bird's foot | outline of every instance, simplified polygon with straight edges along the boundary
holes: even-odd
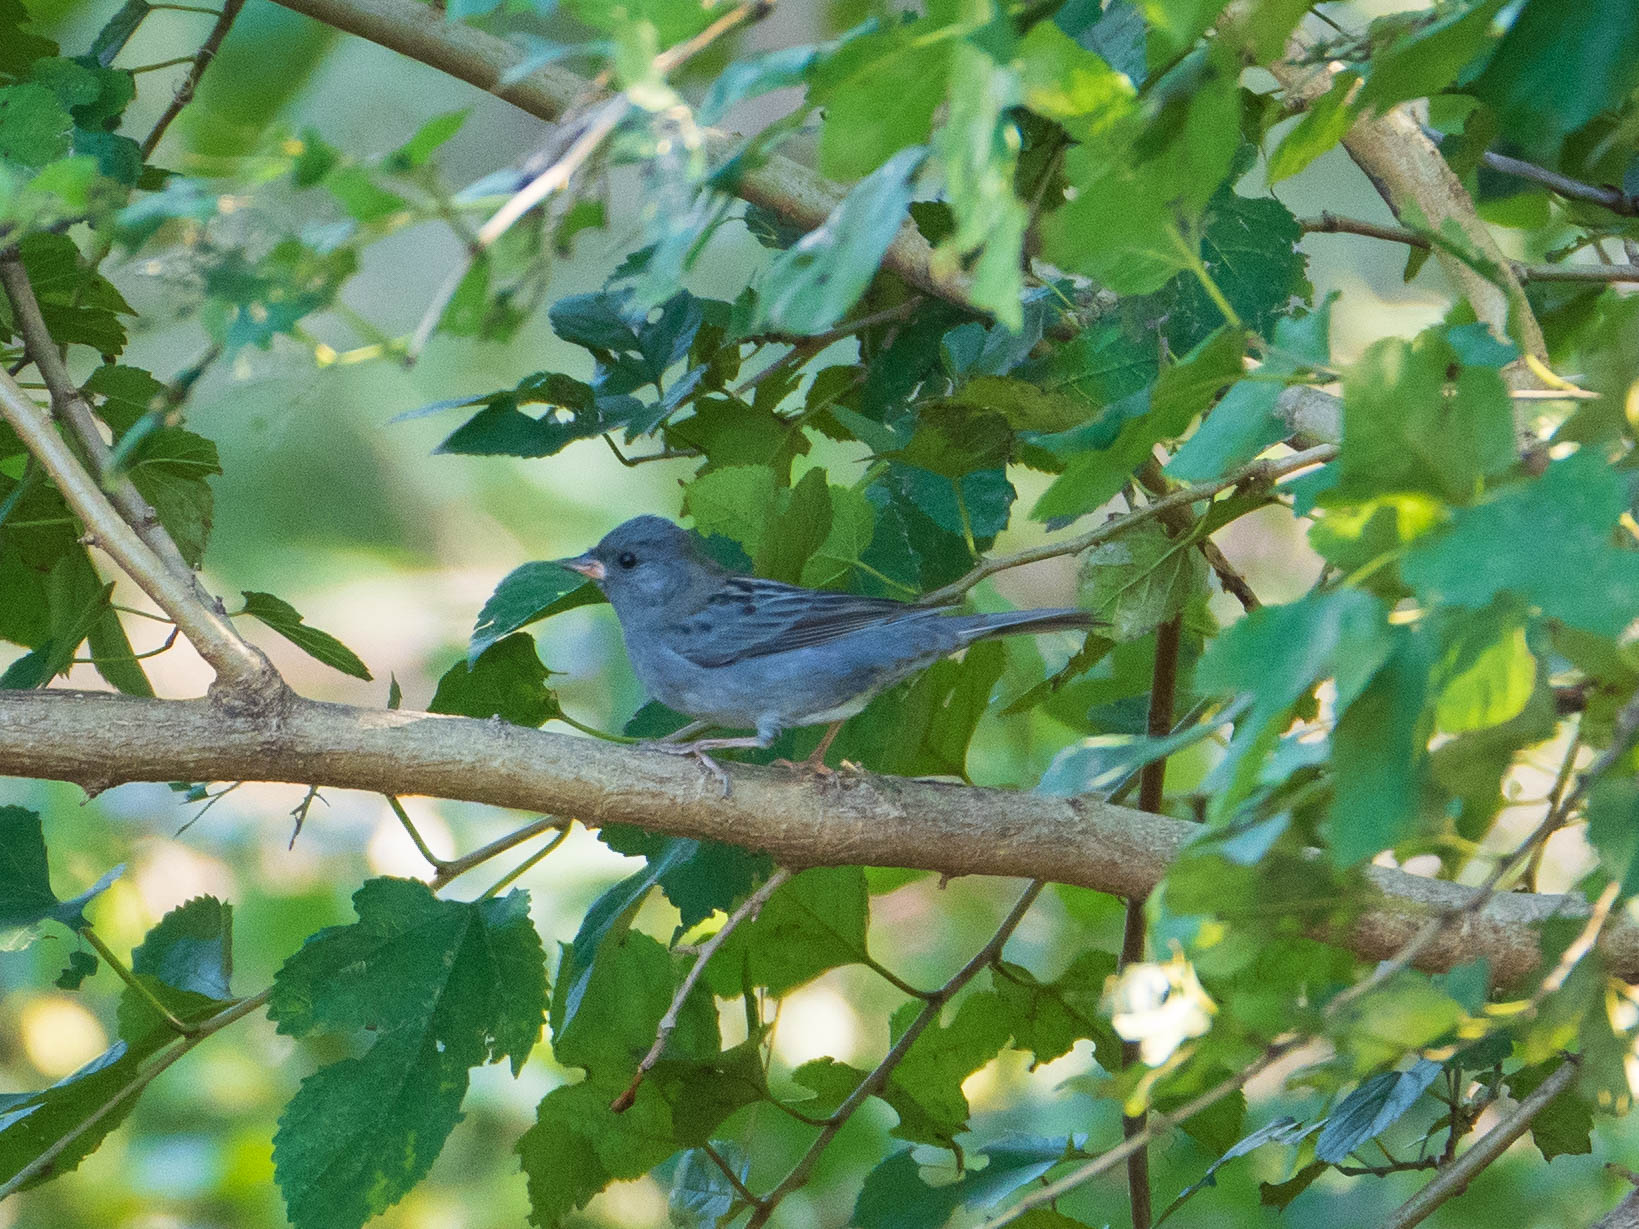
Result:
[[[837,770],[826,765],[823,760],[811,757],[806,760],[798,761],[782,758],[772,761],[770,766],[786,770],[799,779],[815,780],[822,786],[829,786],[837,783],[839,775]]]
[[[756,738],[715,738],[711,739],[700,739],[685,743],[673,742],[650,742],[643,744],[643,748],[671,755],[691,757],[720,784],[723,798],[731,797],[732,787],[726,769],[707,753],[708,749],[724,748],[755,747],[764,745]]]

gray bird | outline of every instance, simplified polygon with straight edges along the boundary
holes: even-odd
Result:
[[[586,554],[556,562],[598,584],[615,610],[633,670],[651,697],[701,723],[696,727],[755,728],[755,736],[702,738],[655,748],[698,758],[729,791],[726,774],[705,752],[718,748],[768,747],[783,728],[832,723],[805,769],[828,774],[822,759],[841,724],[887,687],[979,640],[1004,635],[1086,628],[1096,621],[1076,608],[964,614],[885,599],[811,589],[729,572],[701,554],[691,536],[664,518],[642,515],[618,526]]]

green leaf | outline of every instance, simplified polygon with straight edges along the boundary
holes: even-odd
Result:
[[[294,1226],[358,1226],[399,1200],[428,1170],[459,1115],[470,1067],[510,1056],[515,1075],[539,1036],[548,993],[540,940],[528,918],[526,893],[475,902],[438,901],[424,884],[375,878],[353,896],[358,923],[320,930],[276,974],[269,1011],[281,1032],[297,1035],[371,1028],[376,1038],[365,1055],[336,1062],[307,1077],[282,1116],[274,1144],[275,1171]]]
[[[1225,184],[1207,203],[1200,234],[1200,255],[1208,276],[1229,302],[1245,329],[1266,338],[1274,336],[1291,315],[1294,303],[1307,303],[1312,297],[1305,254],[1297,248],[1303,234],[1297,220],[1284,204],[1271,197],[1244,197]],[[1150,310],[1166,315],[1166,333],[1175,351],[1186,351],[1227,321],[1197,274],[1184,272],[1159,294]],[[1276,355],[1275,362],[1265,375],[1284,369]]]
[[[944,40],[924,37],[940,24],[931,16],[909,25],[852,40],[814,74],[809,90],[812,101],[826,108],[826,120],[820,135],[819,164],[824,175],[848,182],[877,170],[898,152],[927,141],[934,110],[944,99],[950,71],[950,44]]]
[[[209,896],[193,898],[167,913],[132,953],[130,969],[140,984],[176,1019],[189,1024],[202,1022],[228,1005],[232,997],[229,985],[232,963],[232,908]],[[118,1010],[120,1036],[135,1045],[156,1037],[167,1041],[175,1035],[171,1025],[154,1008],[148,998],[128,985],[121,994]]]
[[[1108,978],[1116,972],[1116,959],[1112,953],[1090,950],[1079,953],[1061,975],[1050,982],[1042,982],[1026,969],[1006,962],[999,964],[992,978],[993,991],[1010,1021],[1014,1048],[1031,1051],[1033,1068],[1068,1054],[1078,1040],[1092,1040],[1096,1060],[1107,1070],[1117,1070],[1121,1063],[1121,1042],[1106,1018],[1102,1005]]]
[[[167,913],[131,954],[131,971],[140,975],[149,975],[175,989],[218,1000],[232,998],[229,982],[232,966],[232,907],[208,895],[191,899]]]
[[[424,122],[409,140],[385,160],[389,168],[394,170],[418,168],[426,164],[434,152],[458,133],[468,116],[468,111],[464,109],[438,114]]]
[[[369,681],[372,675],[361,659],[332,635],[305,624],[301,615],[286,602],[269,594],[252,591],[242,591],[245,603],[243,612],[254,617],[319,661],[349,676]]]
[[[1592,1108],[1577,1092],[1574,1086],[1550,1100],[1531,1121],[1531,1137],[1546,1162],[1560,1155],[1584,1155],[1591,1152]],[[1507,1077],[1508,1094],[1518,1102],[1533,1093],[1565,1060],[1556,1056],[1546,1062],[1518,1069]]]
[[[83,893],[67,900],[60,900],[50,888],[46,851],[39,813],[21,807],[0,805],[0,929],[24,930],[50,918],[75,931],[88,925],[82,911],[92,898],[108,887],[123,871],[123,866],[114,868]]]
[[[1054,521],[1084,515],[1110,500],[1161,440],[1181,436],[1195,416],[1206,408],[1221,387],[1233,383],[1241,373],[1245,339],[1238,331],[1222,328],[1183,359],[1162,371],[1147,399],[1140,394],[1106,412],[1119,426],[1112,442],[1094,451],[1072,454],[1065,470],[1040,498],[1030,514],[1036,519]]]
[[[1035,1181],[1082,1146],[1084,1138],[1006,1135],[966,1154],[985,1158],[983,1167],[970,1163],[955,1180],[934,1185],[924,1180],[911,1148],[898,1152],[878,1164],[866,1178],[849,1223],[859,1229],[941,1229],[959,1207],[986,1209],[995,1207],[1010,1194]]]
[[[76,950],[69,953],[68,964],[53,983],[57,988],[69,991],[76,991],[80,989],[85,979],[97,971],[98,961],[92,953],[84,950]]]
[[[1017,48],[1015,63],[1020,79],[1024,105],[1043,117],[1066,123],[1086,116],[1116,114],[1130,106],[1135,94],[1132,80],[1106,58],[1084,48],[1051,21],[1041,21],[1033,24]]]
[[[1602,113],[1619,106],[1639,80],[1639,9],[1626,0],[1591,0],[1568,6],[1553,0],[1527,0],[1517,11],[1482,74],[1467,88],[1496,109],[1501,130],[1514,136],[1527,155],[1555,163],[1562,140]]]
[[[1301,171],[1318,156],[1336,146],[1347,132],[1358,114],[1357,94],[1360,78],[1357,72],[1346,71],[1337,75],[1330,89],[1312,102],[1298,121],[1287,132],[1268,159],[1267,181],[1272,185]]]
[[[1441,662],[1441,684],[1435,714],[1437,729],[1453,734],[1493,727],[1513,719],[1522,712],[1536,687],[1537,663],[1527,644],[1525,628],[1517,613],[1501,605],[1463,619]]]
[[[1080,566],[1080,604],[1112,629],[1107,634],[1120,641],[1138,639],[1183,609],[1194,595],[1205,590],[1206,565],[1190,541],[1173,539],[1159,523],[1151,520],[1135,527],[1132,531],[1083,553]]]
[[[74,127],[72,118],[52,90],[38,83],[26,83],[0,87],[0,160],[24,167],[39,168],[68,154],[71,148]]]
[[[951,51],[951,73],[958,86],[952,93],[946,121],[934,142],[943,166],[948,200],[954,211],[956,228],[933,258],[971,264],[971,301],[994,314],[1001,325],[1016,331],[1022,328],[1022,248],[1030,214],[1013,190],[1018,160],[1018,134],[1008,110],[1020,99],[1020,80],[978,47],[964,42]]]
[[[924,149],[902,150],[854,188],[823,224],[773,260],[758,285],[755,328],[799,334],[818,333],[836,324],[865,291],[904,220],[910,200],[910,180],[926,155]]]
[[[1362,591],[1345,589],[1310,596],[1289,605],[1257,608],[1213,641],[1196,668],[1195,685],[1204,694],[1244,693],[1254,696],[1251,710],[1238,725],[1228,752],[1211,780],[1235,786],[1219,795],[1219,805],[1227,807],[1249,783],[1259,756],[1243,764],[1250,751],[1267,751],[1284,728],[1287,711],[1320,679],[1336,677],[1339,709],[1350,705],[1391,653],[1394,644],[1382,602]]]
[[[1490,366],[1460,366],[1456,351],[1439,330],[1429,330],[1410,342],[1389,337],[1373,345],[1347,372],[1344,385],[1343,443],[1340,458],[1341,481],[1327,498],[1336,501],[1388,492],[1423,491],[1457,504],[1471,503],[1487,480],[1509,469],[1515,461],[1512,406],[1500,374]]]
[[[603,601],[601,591],[590,581],[553,563],[537,561],[521,565],[503,578],[479,612],[469,644],[468,661],[472,663],[493,645],[526,625],[580,606]]]
[[[57,54],[57,45],[49,39],[41,37],[24,29],[30,21],[29,11],[20,0],[0,0],[0,74],[19,77],[25,75],[34,61]]]
[[[1589,791],[1587,837],[1598,853],[1601,868],[1607,876],[1620,883],[1622,896],[1630,896],[1639,891],[1639,789],[1629,780],[1607,777],[1596,782]]]
[[[213,494],[206,477],[222,473],[216,446],[212,441],[179,427],[162,427],[147,434],[126,458],[126,468],[138,490],[156,512],[162,525],[169,531],[185,561],[196,568],[201,565],[213,517]]]
[[[1397,103],[1410,99],[1429,97],[1443,91],[1470,65],[1476,62],[1497,40],[1492,22],[1507,0],[1480,0],[1461,8],[1448,9],[1444,15],[1381,48],[1370,58],[1368,78],[1359,102],[1380,114]]]
[[[427,711],[486,719],[494,716],[520,726],[537,727],[562,712],[555,692],[544,683],[552,672],[540,662],[533,638],[520,632],[491,644],[474,661],[458,660],[440,679]]]
[[[961,1084],[972,1074],[1000,1052],[1011,1036],[1011,1020],[999,997],[982,993],[963,998],[949,1024],[936,1022],[928,1026],[907,1051],[880,1094],[900,1118],[890,1135],[907,1141],[947,1146],[967,1127],[969,1106]],[[896,1040],[925,1005],[913,1000],[896,1011],[890,1022],[890,1036]]]
[[[1333,856],[1341,866],[1354,865],[1393,845],[1411,833],[1417,822],[1429,731],[1424,712],[1429,667],[1423,637],[1402,631],[1392,652],[1365,689],[1344,711],[1332,736],[1332,763],[1335,775],[1334,798],[1325,829]]]
[[[629,825],[607,824],[599,829],[599,840],[619,854],[644,857],[663,866],[655,881],[680,914],[679,934],[721,911],[727,912],[748,895],[773,870],[773,864],[766,854],[751,852],[739,846],[712,841],[668,837]]]
[[[1573,456],[1551,464],[1540,478],[1508,487],[1488,501],[1458,513],[1448,530],[1423,536],[1408,549],[1400,571],[1428,605],[1486,606],[1501,593],[1511,592],[1540,609],[1545,616],[1605,637],[1619,634],[1639,607],[1639,553],[1611,545],[1609,534],[1627,503],[1623,480],[1590,445]],[[1553,543],[1552,550],[1533,549],[1533,543]]]
[[[864,764],[874,771],[902,776],[943,775],[966,779],[967,749],[1005,664],[1005,651],[1000,641],[990,640],[973,645],[959,661],[943,660],[913,679],[880,695],[844,727],[836,742],[837,756]]]
[[[1420,1058],[1409,1070],[1386,1072],[1364,1082],[1333,1109],[1316,1139],[1315,1154],[1317,1159],[1332,1164],[1346,1164],[1350,1153],[1375,1138],[1404,1115],[1441,1072],[1441,1064]]]
[[[125,332],[118,316],[135,314],[114,286],[86,263],[72,239],[65,235],[36,233],[25,236],[17,246],[49,332],[59,345],[87,344],[105,356],[116,355],[125,347]],[[9,302],[0,299],[0,336],[15,335]]]
[[[778,997],[830,969],[869,960],[866,933],[870,907],[864,875],[858,867],[817,868],[800,873],[772,895],[755,919],[741,925],[724,942],[702,976],[717,997],[735,998],[751,987],[765,987],[769,993]]]
[[[137,1045],[118,1039],[110,1049],[46,1089],[35,1092],[0,1094],[0,1181],[8,1181],[45,1152],[63,1145],[45,1171],[21,1185],[22,1191],[72,1171],[124,1120],[139,1099],[132,1094],[147,1060],[175,1034],[155,1034]]]
[[[572,443],[619,429],[646,408],[636,399],[625,394],[603,395],[586,383],[555,372],[539,372],[524,379],[516,387],[477,398],[437,403],[412,412],[411,416],[457,406],[481,405],[481,410],[439,444],[435,451],[443,454],[539,457],[554,455]],[[520,406],[539,403],[552,407],[538,418],[525,414]]]

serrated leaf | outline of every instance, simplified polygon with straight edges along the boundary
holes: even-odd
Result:
[[[1342,866],[1354,865],[1403,840],[1415,829],[1430,730],[1424,713],[1429,669],[1425,638],[1407,631],[1396,636],[1396,645],[1363,692],[1349,706],[1338,721],[1331,740],[1335,785],[1331,811],[1324,827],[1334,857]]]
[[[654,880],[680,913],[679,934],[721,911],[727,912],[752,891],[774,868],[767,854],[755,853],[738,846],[713,841],[666,837],[628,825],[605,824],[599,831],[599,839],[616,853],[643,857],[661,863],[666,869]]]
[[[371,1028],[376,1038],[365,1055],[331,1064],[308,1077],[281,1117],[274,1149],[275,1171],[293,1223],[300,1229],[359,1225],[396,1202],[427,1172],[459,1115],[470,1067],[510,1055],[515,1073],[540,1035],[547,988],[539,936],[528,922],[526,894],[473,902],[440,901],[421,883],[375,878],[353,897],[358,923],[320,930],[277,973],[269,1009],[281,1032],[296,1034]]]
[[[738,997],[746,987],[765,986],[770,993],[779,996],[830,969],[864,961],[869,957],[866,935],[869,912],[868,894],[863,874],[857,866],[806,870],[775,891],[756,918],[740,926],[720,948],[703,977],[718,997]]]
[[[1180,611],[1206,583],[1206,566],[1191,542],[1175,540],[1154,520],[1137,525],[1132,531],[1089,550],[1081,556],[1079,578],[1081,605],[1112,630],[1107,634],[1120,641],[1138,639]]]
[[[367,681],[373,678],[361,659],[331,634],[305,624],[301,615],[289,604],[270,594],[252,591],[242,591],[245,602],[244,613],[251,615],[319,661],[347,675]]]
[[[1574,456],[1552,463],[1540,478],[1507,487],[1490,500],[1459,512],[1445,531],[1424,535],[1409,548],[1400,567],[1403,577],[1429,605],[1451,604],[1473,608],[1486,606],[1502,593],[1513,593],[1540,609],[1547,616],[1598,635],[1615,636],[1628,625],[1639,608],[1639,553],[1611,545],[1609,532],[1628,503],[1622,480],[1593,447],[1585,447]],[[1517,549],[1517,543],[1552,542],[1553,550]]]
[[[504,577],[480,610],[469,644],[468,659],[470,664],[497,642],[531,623],[577,607],[603,600],[601,591],[588,580],[551,562],[531,562],[520,566]]]

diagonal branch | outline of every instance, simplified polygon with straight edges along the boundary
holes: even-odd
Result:
[[[57,691],[0,693],[0,775],[69,780],[96,792],[127,781],[256,780],[451,798],[578,819],[587,824],[629,823],[672,835],[713,839],[761,849],[785,866],[878,865],[1066,882],[1125,897],[1144,896],[1158,883],[1199,826],[1085,797],[1062,799],[1021,792],[865,775],[823,792],[776,770],[737,765],[733,797],[723,799],[690,763],[583,738],[470,719],[319,703],[292,696],[276,717],[229,711],[207,701],[174,701]],[[1553,918],[1587,921],[1590,905],[1579,896],[1500,892],[1470,911],[1474,888],[1373,865],[1364,872],[1376,895],[1348,927],[1320,935],[1373,961],[1393,958],[1436,916],[1447,920],[1418,954],[1417,967],[1438,971],[1484,956],[1501,984],[1519,984],[1541,966],[1538,927]],[[1639,981],[1639,926],[1619,915],[1606,926],[1596,945],[1615,975]]]
[[[1472,1180],[1496,1159],[1529,1128],[1532,1122],[1550,1103],[1574,1083],[1581,1062],[1576,1056],[1567,1054],[1560,1066],[1494,1127],[1392,1214],[1384,1223],[1386,1229],[1408,1229],[1421,1223],[1443,1203],[1465,1191]]]
[[[164,111],[141,144],[141,154],[144,161],[150,158],[171,124],[193,99],[201,78],[216,56],[230,29],[243,7],[246,0],[226,0],[207,36],[194,57],[190,68]]]
[[[437,9],[407,0],[275,0],[283,6],[417,60],[490,93],[545,121],[557,122],[568,112],[601,93],[595,83],[556,65],[548,65],[515,82],[507,82],[508,73],[523,60],[522,53],[497,38],[466,25],[446,20]],[[775,154],[741,173],[729,189],[745,201],[766,208],[806,231],[821,225],[846,194],[846,189],[791,159]],[[936,271],[931,261],[932,247],[909,222],[891,244],[881,265],[918,289],[975,311],[970,294],[971,279],[962,270]],[[706,155],[715,164],[726,164],[743,143],[739,136],[709,128],[703,132]]]
[[[1500,336],[1515,337],[1526,354],[1545,361],[1547,348],[1521,281],[1478,214],[1472,199],[1407,106],[1397,106],[1380,115],[1366,114],[1357,119],[1344,138],[1344,147],[1399,218],[1407,214],[1438,235],[1449,221],[1496,270],[1496,282],[1449,253],[1436,250],[1435,258],[1480,319]],[[1292,104],[1311,102],[1332,87],[1333,67],[1314,63],[1312,45],[1299,33],[1288,44],[1288,57],[1268,65]]]
[[[195,576],[154,511],[138,491],[128,474],[114,472],[111,451],[103,440],[90,407],[73,380],[49,330],[19,255],[12,249],[0,255],[0,283],[12,305],[28,359],[35,366],[50,393],[53,413],[69,430],[112,503],[132,528],[175,575],[192,583]]]
[[[9,374],[0,373],[0,417],[12,427],[25,447],[39,461],[95,541],[172,620],[216,673],[213,696],[255,707],[278,704],[287,693],[282,680],[261,652],[241,639],[222,612],[202,598],[191,572],[186,579],[176,574],[119,514],[105,493],[76,458],[43,410],[23,391]]]

